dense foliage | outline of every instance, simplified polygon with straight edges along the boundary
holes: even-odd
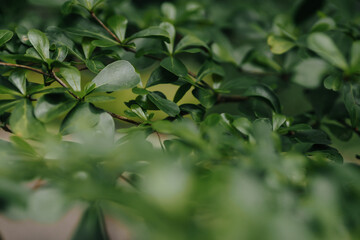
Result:
[[[84,206],[84,213],[72,239],[108,239],[103,215],[115,217],[129,228],[132,239],[308,239],[360,239],[360,174],[357,165],[345,163],[343,157],[332,143],[336,139],[343,141],[357,141],[360,135],[360,6],[356,0],[248,1],[141,1],[89,0],[53,1],[32,0],[28,1],[13,1],[1,7],[0,54],[0,127],[10,133],[9,139],[0,141],[0,210],[9,217],[16,219],[29,218],[38,221],[56,221],[74,206]],[[119,111],[118,98],[127,105],[125,111]],[[23,184],[34,180],[37,185],[31,190]],[[359,155],[346,160],[356,162]]]

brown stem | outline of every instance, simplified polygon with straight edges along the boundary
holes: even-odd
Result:
[[[123,116],[121,116],[112,112],[107,111],[107,113],[111,115],[114,118],[130,123],[136,125],[140,125],[141,123],[136,121]]]
[[[25,65],[15,64],[10,63],[0,62],[0,65],[5,66],[11,67],[15,67],[29,70],[49,77],[51,76],[49,74],[42,71],[42,70],[30,67]]]
[[[51,77],[55,79],[62,87],[66,88],[70,95],[71,95],[78,100],[81,99],[71,91],[70,91],[65,83],[58,77],[56,75],[54,71],[52,71],[52,75]]]
[[[95,14],[94,12],[90,12],[91,16],[107,31],[117,42],[121,44],[121,40],[105,25]]]

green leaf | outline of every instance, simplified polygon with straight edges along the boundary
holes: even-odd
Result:
[[[192,92],[193,96],[198,99],[201,104],[206,108],[211,108],[215,103],[217,99],[215,94],[211,89],[195,88],[194,89]]]
[[[52,44],[55,44],[59,46],[64,46],[68,48],[68,49],[71,53],[72,54],[78,58],[83,61],[85,61],[84,57],[81,53],[76,47],[74,42],[69,38],[66,36],[62,29],[61,29],[54,27],[50,27],[48,28],[47,28],[46,32]]]
[[[297,45],[293,42],[283,37],[273,36],[275,35],[270,35],[267,40],[267,42],[270,47],[271,52],[275,54],[282,54],[288,51]]]
[[[186,67],[181,61],[176,58],[172,57],[168,57],[164,59],[163,59],[160,64],[161,66],[170,72],[180,77],[186,77],[188,74],[187,68]]]
[[[67,55],[69,50],[68,49],[66,46],[58,46],[55,51],[52,57],[53,60],[58,60],[56,61],[62,62],[64,61]]]
[[[190,113],[190,114],[194,121],[199,122],[200,122],[204,119],[206,111],[205,108],[200,105],[190,104],[183,104],[179,106],[182,112]]]
[[[170,37],[168,32],[162,28],[157,26],[153,26],[138,32],[129,37],[130,38],[125,39],[125,43],[126,43],[138,38],[157,38],[167,42],[170,43]]]
[[[357,41],[352,44],[351,53],[350,67],[351,69],[350,71],[353,73],[360,73],[360,41]]]
[[[161,67],[159,67],[151,73],[150,77],[147,82],[146,86],[147,88],[153,86],[160,84],[171,83],[173,83],[178,80],[178,77],[172,73],[165,69]]]
[[[86,210],[83,215],[77,228],[74,235],[73,234],[72,240],[109,240],[105,226],[104,218],[102,214],[101,209],[96,205],[90,205]]]
[[[15,106],[18,102],[18,100],[0,100],[0,114],[4,113],[4,112],[9,110]]]
[[[178,88],[178,89],[175,94],[173,102],[174,101],[175,103],[179,102],[190,89],[192,86],[191,84],[187,83],[182,85]]]
[[[143,120],[143,121],[147,121],[148,120],[148,116],[147,115],[140,106],[136,104],[132,104],[130,108],[132,112],[136,114],[136,116]]]
[[[273,112],[272,123],[273,127],[273,131],[275,131],[279,129],[285,122],[287,118],[286,117],[286,116],[280,114],[274,113]]]
[[[24,95],[26,95],[26,70],[22,69],[17,69],[13,71],[9,77],[9,81],[15,86],[16,86],[19,91]]]
[[[9,82],[10,81],[4,79],[0,77],[0,94],[7,94],[19,96],[23,96],[19,91],[18,89],[14,87],[14,85]]]
[[[334,20],[332,18],[326,17],[324,18],[322,18],[315,23],[312,27],[311,32],[323,32],[335,29],[336,28],[336,24]]]
[[[328,68],[328,64],[321,59],[317,58],[309,58],[304,60],[294,67],[294,76],[292,79],[292,81],[304,87],[309,88],[315,88],[319,86],[322,82],[322,78],[326,72]]]
[[[45,61],[50,58],[49,45],[49,41],[47,37],[44,33],[40,31],[35,29],[31,29],[30,31],[29,29],[28,36],[29,40],[34,48],[44,61]]]
[[[11,40],[13,36],[13,32],[8,30],[0,30],[0,47],[6,43],[7,42]]]
[[[85,62],[87,68],[92,72],[97,74],[106,67],[105,66],[102,62],[101,62],[97,60],[87,59]]]
[[[85,37],[84,37],[81,44],[82,46],[83,51],[86,59],[89,59],[91,56],[96,47],[92,44],[93,39]]]
[[[109,26],[114,32],[117,37],[122,41],[125,39],[126,30],[128,22],[128,20],[123,16],[117,15],[113,15],[115,16],[110,17],[107,22]]]
[[[61,135],[65,135],[79,131],[92,129],[93,128],[97,125],[100,120],[100,115],[102,111],[98,109],[91,104],[86,102],[81,102],[83,103],[80,103],[68,113],[66,117],[63,121],[60,128]]]
[[[65,93],[49,93],[51,94],[46,94],[40,97],[35,107],[35,112],[34,110],[35,115],[40,121],[45,122],[49,122],[59,117],[65,113],[71,110],[76,105],[77,101],[72,97]]]
[[[41,122],[36,119],[33,112],[33,108],[32,104],[29,100],[25,99],[23,99],[16,105],[10,117],[10,126],[13,132],[19,136],[21,137],[28,138],[37,138],[42,136],[45,131],[45,129]]]
[[[307,154],[311,156],[315,156],[325,158],[331,161],[342,164],[344,161],[343,157],[342,156],[337,149],[333,148],[329,146],[323,145],[316,145],[312,147]]]
[[[314,33],[309,36],[307,40],[308,46],[311,50],[315,52],[324,59],[326,60],[337,67],[345,71],[348,69],[348,65],[343,55],[330,37],[323,33]]]
[[[169,54],[172,55],[173,53],[175,38],[176,32],[175,28],[171,23],[167,22],[164,22],[160,24],[160,27],[167,31],[169,35],[170,42],[168,43],[165,42],[165,45],[167,49]]]
[[[208,61],[204,63],[204,64],[200,69],[197,75],[197,79],[200,80],[201,80],[206,76],[210,74],[215,74],[220,76],[224,76],[225,74],[225,72],[223,68],[219,65],[212,61]]]
[[[281,107],[279,99],[277,97],[273,91],[268,87],[264,85],[255,85],[250,87],[249,87],[245,93],[244,92],[244,96],[253,97],[258,97],[264,99],[270,103],[274,110],[278,113],[282,112],[281,111]]]
[[[325,78],[324,83],[325,88],[329,90],[337,91],[341,88],[342,84],[342,74],[332,74]]]
[[[180,108],[173,102],[162,97],[155,93],[150,92],[148,95],[150,101],[154,104],[161,110],[166,113],[170,116],[174,117],[180,113]]]
[[[81,6],[82,6],[88,10],[90,11],[94,10],[97,6],[103,2],[105,0],[77,0]]]
[[[105,92],[110,91],[115,91],[121,89],[128,89],[134,87],[141,82],[140,76],[135,70],[133,66],[127,61],[123,60],[119,60],[108,65],[92,80],[93,85],[94,83],[97,91]]]
[[[211,49],[213,53],[220,61],[225,62],[229,62],[235,64],[237,64],[232,52],[231,51],[231,50],[222,45],[218,43],[214,43],[211,45]]]
[[[331,144],[331,141],[329,137],[324,131],[315,129],[309,129],[307,130],[301,130],[295,131],[294,137],[298,139],[301,142],[311,143],[318,144],[324,144],[326,145]]]
[[[59,71],[62,76],[71,87],[74,91],[80,92],[81,90],[81,76],[80,71],[76,68],[72,66],[68,66],[66,67],[61,67],[59,70]]]
[[[343,141],[348,141],[351,139],[353,132],[353,130],[349,128],[337,124],[327,123],[324,125],[329,129],[331,133],[337,137],[339,139]]]
[[[358,83],[357,85],[350,83],[346,83],[343,88],[343,90],[344,102],[347,110],[350,116],[350,119],[353,127],[359,127],[360,125],[360,86]]]
[[[105,33],[101,32],[95,32],[91,30],[76,28],[70,28],[66,30],[68,30],[70,34],[78,35],[79,36],[93,38],[100,40],[104,40],[108,42],[114,44],[112,45],[116,45],[120,44],[111,38],[106,36]]]
[[[175,50],[175,54],[178,53],[179,53],[183,50],[187,49],[187,48],[196,46],[197,47],[202,47],[208,50],[210,50],[206,43],[200,39],[195,36],[191,35],[186,35],[186,36],[182,38],[178,44],[176,46]]]

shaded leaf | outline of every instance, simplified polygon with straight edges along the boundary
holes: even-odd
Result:
[[[12,31],[6,30],[0,30],[0,47],[12,39],[14,33]]]
[[[166,113],[170,116],[174,117],[180,113],[180,108],[173,102],[162,97],[155,93],[150,92],[148,95],[150,101],[154,104],[161,110]]]
[[[19,91],[24,95],[26,94],[26,70],[22,69],[17,69],[13,71],[9,77],[9,81],[15,86],[16,86]]]
[[[172,73],[165,69],[161,67],[159,67],[151,73],[150,77],[147,82],[146,87],[149,87],[154,86],[159,84],[172,83],[178,80],[178,77]]]
[[[264,85],[254,85],[250,87],[245,91],[244,96],[253,97],[258,97],[264,99],[270,103],[274,110],[278,113],[282,112],[281,111],[281,107],[280,102],[278,98],[273,91],[273,90],[268,87]]]
[[[90,205],[85,211],[76,230],[74,236],[73,234],[72,240],[81,240],[85,239],[90,240],[109,240],[106,229],[105,228],[104,218],[101,211],[99,207],[95,205]]]
[[[125,42],[129,42],[135,39],[140,38],[156,38],[160,39],[169,43],[170,41],[170,37],[168,32],[162,28],[157,26],[154,26],[140,31],[134,34],[125,40]]]
[[[49,93],[51,94],[46,94],[40,97],[35,107],[35,111],[34,112],[36,117],[43,122],[48,122],[53,120],[57,118],[67,112],[71,110],[76,105],[77,101],[72,97],[65,93]]]
[[[186,77],[188,73],[186,66],[178,59],[173,57],[168,57],[164,59],[163,59],[160,64],[161,66],[170,72],[180,77]]]
[[[117,37],[122,41],[125,39],[126,30],[128,21],[124,16],[119,15],[115,15],[111,17],[110,17],[107,22],[109,26],[114,32]]]

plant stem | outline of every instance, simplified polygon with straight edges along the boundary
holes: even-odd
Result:
[[[136,125],[140,125],[141,123],[123,116],[121,116],[112,112],[107,111],[107,113],[108,113],[114,118],[130,123]]]
[[[54,71],[52,71],[52,73],[51,77],[55,79],[62,87],[66,88],[70,95],[71,95],[78,100],[80,100],[80,98],[71,91],[68,88],[64,82],[58,77],[56,75]]]
[[[121,44],[121,40],[105,25],[95,14],[94,12],[90,12],[91,16],[107,31],[117,42]]]
[[[43,72],[42,70],[30,67],[25,65],[15,64],[3,62],[0,62],[0,65],[5,66],[11,67],[15,67],[29,70],[46,76],[51,77],[48,73]]]

